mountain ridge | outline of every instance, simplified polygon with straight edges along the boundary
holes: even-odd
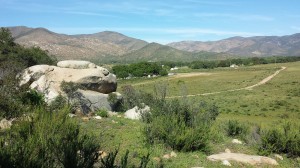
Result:
[[[51,54],[56,56],[58,60],[71,59],[85,59],[89,60],[98,59],[104,59],[107,57],[115,56],[119,56],[141,48],[149,43],[145,42],[145,41],[128,37],[120,33],[108,31],[91,34],[68,35],[56,33],[44,28],[31,28],[23,26],[16,27],[8,27],[14,37],[16,42],[27,47],[37,46],[44,50],[46,50]]]
[[[263,36],[243,37],[237,36],[224,39],[216,41],[205,41],[207,42],[199,41],[185,41],[173,42],[166,45],[182,50],[192,52],[206,51],[211,52],[226,52],[229,54],[245,56],[295,56],[300,55],[300,32],[295,34],[282,36]]]
[[[27,47],[37,46],[47,51],[51,54],[56,56],[58,60],[73,59],[99,60],[105,62],[110,62],[114,61],[123,62],[123,60],[132,61],[171,61],[191,61],[201,59],[222,59],[232,57],[251,57],[255,56],[259,57],[276,55],[281,56],[300,56],[300,33],[283,36],[265,36],[243,37],[237,36],[215,41],[208,41],[204,42],[200,41],[183,41],[170,43],[166,45],[162,45],[157,43],[149,43],[143,40],[132,38],[117,32],[110,31],[106,31],[90,34],[85,34],[69,35],[56,33],[42,27],[36,28],[31,28],[23,26],[18,26],[14,27],[8,27],[14,37],[16,42]]]

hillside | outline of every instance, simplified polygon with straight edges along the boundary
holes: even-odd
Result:
[[[203,52],[193,53],[191,52],[179,50],[165,45],[163,45],[156,43],[151,43],[140,49],[124,55],[118,58],[116,61],[120,61],[122,60],[128,62],[149,61],[154,61],[152,62],[159,61],[180,61],[187,62],[202,59],[216,59],[223,58],[227,55],[223,53]]]
[[[300,56],[300,33],[287,36],[260,36],[244,38],[245,37],[234,37],[218,41],[205,42],[197,41],[184,41],[171,43],[166,45],[162,45],[157,43],[148,43],[145,41],[129,37],[116,32],[106,31],[93,34],[68,35],[55,33],[43,28],[30,28],[22,26],[17,27],[9,27],[16,42],[26,47],[35,46],[39,46],[41,49],[49,51],[49,53],[56,56],[58,60],[73,59],[83,59],[93,61],[98,63],[117,62],[156,61],[192,61],[200,59],[223,59],[231,57],[260,56],[270,56],[274,55],[279,56]]]
[[[105,59],[111,56],[118,56],[132,51],[140,48],[147,44],[147,42],[125,36],[119,33],[111,32],[102,32],[94,34],[86,35],[68,35],[55,33],[43,28],[30,28],[21,26],[23,27],[11,27],[9,28],[16,42],[27,47],[34,46],[38,46],[43,49],[49,51],[49,53],[55,55],[59,60],[70,59],[88,59],[86,60],[100,59],[98,58]]]
[[[203,42],[199,41],[185,41],[170,43],[167,45],[177,49],[186,51],[195,52],[203,51],[214,52],[225,52],[231,54],[243,56],[270,56],[274,55],[279,56],[296,56],[300,55],[300,33],[286,36],[260,36],[244,38],[245,37],[234,37],[218,41]]]

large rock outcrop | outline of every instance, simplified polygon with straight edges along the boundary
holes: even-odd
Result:
[[[81,95],[89,95],[86,97],[93,97],[93,100],[89,102],[95,102],[95,94],[97,98],[102,97],[108,97],[107,93],[108,94],[116,91],[117,85],[116,76],[104,68],[96,65],[90,62],[86,61],[66,60],[68,61],[61,61],[57,63],[57,66],[41,65],[36,65],[28,68],[24,70],[22,74],[19,75],[20,79],[20,85],[29,84],[31,89],[35,89],[39,92],[44,94],[46,102],[49,103],[55,99],[59,94],[64,95],[63,91],[62,91],[60,86],[63,81],[68,82],[73,82],[84,87],[87,91],[82,91]],[[89,92],[93,91],[93,96],[89,96],[92,94],[87,94],[88,90]],[[108,107],[106,102],[104,106]],[[99,105],[102,103],[95,103]]]
[[[221,154],[216,154],[208,156],[207,159],[211,161],[234,161],[246,164],[254,165],[252,166],[265,164],[272,165],[278,165],[277,161],[273,159],[268,157],[252,155],[248,155],[240,153],[219,153]]]

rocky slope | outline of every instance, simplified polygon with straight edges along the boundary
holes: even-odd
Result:
[[[147,42],[140,40],[128,37],[119,33],[113,32],[102,32],[94,34],[84,35],[68,35],[55,33],[43,28],[31,28],[20,26],[22,27],[9,27],[16,42],[27,47],[33,46],[37,46],[45,50],[49,51],[49,53],[55,55],[59,60],[72,59],[85,59],[90,60],[109,57],[112,56],[119,56],[138,49],[141,48],[147,44]]]
[[[49,51],[49,53],[56,56],[58,60],[75,59],[87,60],[99,63],[110,62],[125,62],[148,61],[191,61],[201,59],[222,59],[232,57],[255,56],[270,56],[274,55],[279,56],[300,56],[300,33],[287,36],[262,36],[243,38],[245,37],[234,37],[218,41],[205,42],[197,41],[188,41],[176,42],[165,45],[154,43],[148,43],[145,41],[129,37],[116,32],[106,31],[93,34],[69,35],[55,33],[43,28],[31,28],[19,26],[20,27],[9,27],[17,43],[26,46],[37,46],[45,50]]]
[[[260,36],[244,38],[245,37],[234,37],[218,41],[205,42],[197,41],[188,41],[174,42],[167,45],[177,49],[186,51],[195,52],[203,51],[214,52],[224,52],[235,55],[246,56],[270,56],[274,55],[281,56],[300,56],[300,33],[286,36]]]
[[[154,61],[152,62],[159,61],[179,61],[186,62],[193,61],[201,59],[209,60],[212,59],[218,59],[227,58],[230,56],[229,55],[225,53],[221,53],[207,52],[203,51],[195,53],[186,51],[179,50],[165,45],[163,45],[156,43],[150,43],[144,47],[140,49],[124,55],[115,60],[118,62],[123,61],[127,62],[148,61]]]

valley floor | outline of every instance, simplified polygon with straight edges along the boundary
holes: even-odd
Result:
[[[223,127],[228,120],[235,120],[249,125],[253,128],[257,127],[269,129],[288,122],[296,124],[300,124],[300,62],[293,63],[273,64],[243,67],[237,69],[225,68],[221,68],[209,70],[198,70],[194,72],[167,77],[147,78],[141,78],[119,81],[119,91],[121,91],[123,86],[131,85],[136,89],[148,92],[153,94],[153,89],[163,85],[167,87],[167,97],[172,98],[176,97],[184,100],[196,103],[203,101],[213,104],[219,107],[220,113],[213,128],[214,136],[215,141],[211,143],[211,153],[216,153],[223,152],[227,147],[233,152],[237,152],[249,154],[257,154],[257,148],[253,143],[249,142],[243,145],[235,144],[231,143],[232,138],[225,135]],[[107,118],[100,120],[92,120],[88,122],[82,122],[82,126],[97,134],[103,142],[102,146],[104,150],[111,151],[119,146],[122,154],[128,148],[134,163],[139,157],[150,152],[151,157],[150,165],[156,163],[158,158],[164,162],[165,167],[222,167],[220,162],[211,162],[206,159],[207,155],[201,152],[176,152],[178,156],[167,160],[162,158],[162,156],[173,151],[162,145],[147,146],[142,135],[143,123],[139,121],[134,121],[123,118],[121,112],[120,115]],[[287,158],[286,154],[282,154],[284,160],[278,160],[279,167],[299,167],[300,163],[299,159]],[[234,167],[252,167],[238,163],[232,163]],[[261,167],[272,167],[263,164]],[[269,156],[274,158],[274,154]]]

